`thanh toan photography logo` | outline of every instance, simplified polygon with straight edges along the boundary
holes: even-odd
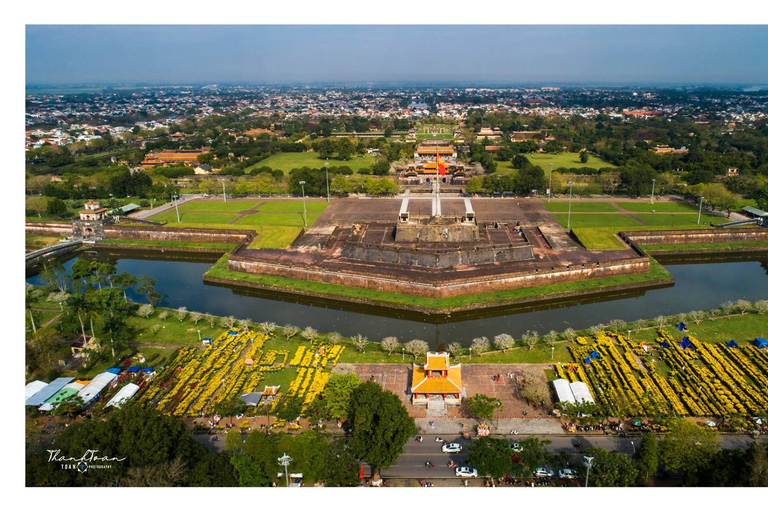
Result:
[[[48,462],[56,463],[60,465],[60,469],[71,470],[76,470],[81,473],[85,473],[91,470],[111,469],[114,466],[110,463],[125,461],[126,457],[113,457],[96,455],[99,450],[88,450],[80,457],[68,457],[61,454],[61,450],[47,450],[49,454]]]

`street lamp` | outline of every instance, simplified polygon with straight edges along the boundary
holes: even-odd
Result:
[[[199,330],[197,330],[199,339],[199,341],[202,341],[201,335],[201,331]]]
[[[330,202],[329,183],[329,177],[328,172],[329,168],[329,164],[327,161],[325,164],[326,177],[327,195],[327,200],[328,204]]]
[[[656,180],[654,179],[652,179],[652,191],[651,195],[650,204],[654,204],[654,198],[655,184]]]
[[[223,191],[224,202],[227,202],[226,190],[225,185],[225,179],[222,179],[222,183]]]
[[[631,340],[631,331],[632,333],[631,329],[629,330],[628,331],[628,340]]]
[[[554,352],[555,348],[553,345],[551,348],[551,359],[554,359]]]
[[[589,471],[592,466],[593,457],[584,456],[584,465],[585,465],[587,469],[585,481],[585,488],[588,487],[588,483]]]
[[[303,206],[304,212],[304,227],[306,230],[307,226],[307,217],[306,206],[304,189],[305,181],[301,181],[298,183],[300,183],[302,191]]]
[[[697,225],[700,224],[700,220],[702,207],[704,197],[702,196],[700,197],[699,206],[699,210],[698,214]]]
[[[631,444],[633,449],[633,454],[637,453],[636,452],[635,445],[634,446],[634,441],[630,441]]]
[[[568,181],[569,187],[569,201],[568,214],[567,229],[570,229],[571,206],[572,194],[572,187],[574,183],[573,181]]]
[[[172,195],[170,199],[175,200],[175,204],[177,216],[177,222],[180,223],[180,219],[178,207],[178,195]]]
[[[553,163],[549,163],[550,170],[549,175],[549,179],[548,198],[548,203],[552,202],[551,201],[552,174],[553,165]]]
[[[472,347],[469,348],[470,359],[471,361],[472,355]]]
[[[286,478],[286,487],[289,487],[289,483],[288,468],[293,459],[285,453],[282,457],[278,457],[278,462],[279,460],[280,465],[284,466],[284,470]]]
[[[405,349],[404,347],[400,347],[402,348],[402,360],[404,363],[404,357]]]

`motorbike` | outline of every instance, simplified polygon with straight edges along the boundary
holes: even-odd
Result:
[[[426,460],[425,465],[427,468],[431,468],[435,466],[429,461],[427,461]]]
[[[422,436],[418,436],[414,439],[418,442],[423,442],[423,438]]]
[[[435,442],[443,443],[445,442],[443,438],[441,436],[437,436],[435,439]]]
[[[516,430],[512,430],[511,432],[510,430],[510,435],[518,435],[518,431]]]
[[[448,467],[452,469],[456,467],[456,464],[452,461],[451,460],[448,464]]]

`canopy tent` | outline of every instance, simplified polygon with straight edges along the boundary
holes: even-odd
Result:
[[[67,400],[78,393],[85,385],[78,382],[73,382],[66,385],[43,404],[39,408],[40,411],[49,411],[53,409],[61,403]]]
[[[233,336],[238,334],[238,331],[237,330],[233,330],[228,332],[228,335]]]
[[[688,331],[688,329],[685,323],[681,322],[679,322],[676,327],[677,327],[678,330],[683,331]]]
[[[753,342],[754,345],[758,348],[763,348],[768,347],[768,341],[767,339],[758,337]]]
[[[210,345],[212,343],[212,339],[210,338],[203,338],[202,341],[203,344],[206,345]]]
[[[559,402],[568,403],[575,403],[575,398],[568,381],[564,379],[555,379],[553,383]]]
[[[692,343],[688,337],[684,337],[680,343],[680,348],[684,350],[686,349],[693,348],[693,344]]]
[[[660,347],[663,348],[669,348],[669,345],[667,341],[663,341],[660,343]]]
[[[583,359],[584,363],[588,364],[592,362],[592,359],[589,357],[587,357]]]
[[[245,365],[248,366],[252,366],[254,363],[253,359],[249,358],[246,358],[244,362]]]
[[[141,369],[141,367],[139,366],[133,366],[127,369],[127,372],[132,373],[138,373]]]
[[[116,374],[106,370],[104,373],[99,374],[86,386],[80,390],[78,394],[86,405],[92,401],[104,388],[117,378]]]
[[[738,344],[732,339],[726,345],[726,347],[731,348],[738,348]]]
[[[60,390],[67,384],[73,381],[74,379],[70,377],[61,377],[56,379],[25,401],[25,405],[34,406],[40,406]]]
[[[122,371],[118,368],[114,368],[107,368],[109,369],[105,370],[105,373],[111,373],[116,375],[120,375],[118,374]]]
[[[590,391],[586,383],[579,381],[570,383],[571,390],[576,402],[582,402],[595,403]]]
[[[27,400],[40,391],[48,385],[48,383],[41,381],[37,380],[29,383],[25,386],[25,400]]]
[[[244,402],[246,405],[253,406],[258,406],[261,400],[262,396],[262,392],[253,392],[251,393],[244,394],[240,396],[240,401]]]
[[[590,353],[590,357],[594,359],[601,358],[601,356],[598,351],[595,350]]]
[[[154,373],[154,371],[152,367],[146,367],[141,370],[142,373],[149,374]]]
[[[131,398],[139,391],[140,387],[133,383],[128,383],[118,391],[112,399],[107,403],[106,407],[114,406],[120,409],[122,405]]]

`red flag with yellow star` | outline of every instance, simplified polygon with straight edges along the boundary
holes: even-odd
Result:
[[[440,158],[439,153],[439,147],[437,150],[437,158],[438,174],[442,176],[446,175],[446,169]]]

